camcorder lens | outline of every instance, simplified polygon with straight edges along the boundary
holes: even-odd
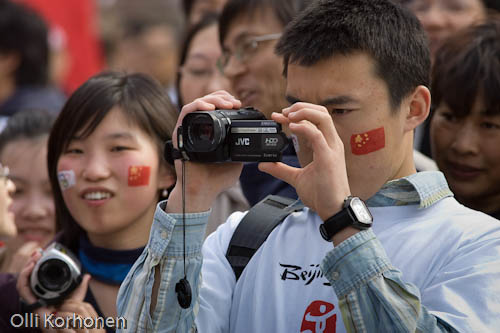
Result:
[[[38,273],[38,278],[41,285],[46,289],[52,291],[61,291],[70,279],[70,269],[66,263],[58,259],[50,259],[43,263],[40,267]]]
[[[193,142],[207,141],[212,142],[214,139],[214,128],[213,123],[210,117],[202,116],[196,116],[193,120],[190,126],[190,137]]]

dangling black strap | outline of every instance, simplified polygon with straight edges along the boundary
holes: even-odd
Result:
[[[192,297],[192,293],[189,281],[187,280],[186,269],[186,235],[185,214],[186,216],[185,205],[186,201],[185,196],[185,187],[186,175],[185,160],[182,160],[182,210],[183,232],[183,255],[184,273],[184,277],[178,281],[175,287],[175,291],[177,294],[178,303],[182,308],[187,309],[191,305]]]
[[[230,242],[226,255],[227,259],[231,265],[236,276],[237,281],[246,266],[254,254],[264,242],[277,225],[278,225],[290,214],[303,209],[304,205],[297,200],[274,195],[269,195],[251,208],[239,224],[234,233]]]

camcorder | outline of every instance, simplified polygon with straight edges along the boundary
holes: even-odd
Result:
[[[288,145],[288,140],[280,124],[266,118],[261,112],[251,107],[234,110],[196,111],[185,116],[177,132],[178,150],[184,159],[197,162],[258,162],[274,162],[281,161],[283,152]],[[171,142],[165,146],[165,158],[173,165],[173,148]]]
[[[59,243],[53,243],[43,251],[42,256],[35,266],[30,277],[30,286],[32,291],[39,299],[44,300],[47,305],[54,305],[60,303],[81,283],[82,277],[81,264],[71,251]]]

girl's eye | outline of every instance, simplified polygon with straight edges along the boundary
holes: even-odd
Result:
[[[129,148],[124,146],[116,146],[112,148],[111,151],[116,152],[124,151],[125,150],[129,150]]]
[[[68,148],[65,153],[68,154],[80,154],[84,152],[80,149],[76,148]]]

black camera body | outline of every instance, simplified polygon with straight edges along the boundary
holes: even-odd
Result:
[[[202,162],[227,162],[231,161],[246,162],[274,162],[281,161],[283,152],[288,144],[288,140],[279,123],[271,120],[267,120],[261,112],[250,107],[237,110],[198,111],[186,115],[183,120],[182,125],[178,130],[178,148],[183,157],[191,161]]]
[[[58,243],[53,243],[43,251],[42,256],[34,267],[30,277],[30,286],[33,293],[47,304],[53,305],[59,303],[81,283],[82,277],[81,265],[77,258],[65,247]]]

